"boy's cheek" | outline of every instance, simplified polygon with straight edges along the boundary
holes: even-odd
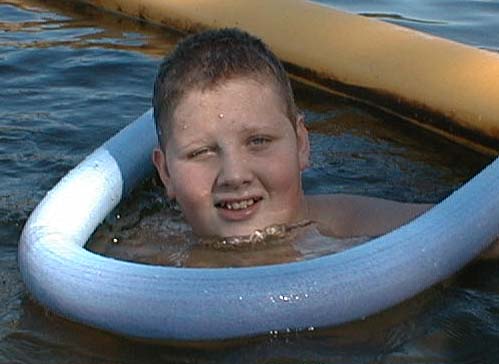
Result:
[[[266,178],[266,184],[271,193],[279,195],[282,198],[289,199],[293,200],[296,196],[300,194],[301,190],[301,178],[300,171],[295,168],[291,168],[285,165],[276,166],[272,174],[268,173],[265,178]]]
[[[175,188],[178,198],[182,197],[186,201],[198,201],[201,199],[211,198],[212,182],[210,182],[213,178],[209,172],[197,169],[185,168],[175,176]]]

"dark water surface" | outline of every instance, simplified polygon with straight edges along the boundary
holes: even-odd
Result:
[[[30,212],[58,179],[110,136],[150,107],[151,88],[159,58],[180,38],[178,34],[64,1],[0,0],[0,352],[0,363],[235,363],[498,363],[499,358],[499,264],[493,261],[473,264],[454,278],[389,311],[363,321],[317,333],[262,338],[197,349],[139,343],[68,322],[47,312],[29,300],[18,272],[16,258],[19,233]],[[482,168],[491,159],[350,102],[319,93],[296,84],[298,101],[307,114],[314,154],[312,167],[305,177],[307,191],[360,193],[406,201],[435,202],[443,198]],[[338,7],[437,34],[494,51],[499,51],[499,1],[427,1],[327,1]],[[157,198],[145,190],[139,197],[144,200]]]

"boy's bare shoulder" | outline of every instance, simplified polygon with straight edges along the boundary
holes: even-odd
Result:
[[[355,195],[337,194],[330,195],[310,195],[306,196],[308,206],[309,218],[319,223],[319,228],[323,234],[341,237],[364,236],[377,236],[388,232],[408,222],[431,208],[433,204],[424,204],[406,203],[371,197]],[[480,259],[499,259],[499,237],[481,254]]]
[[[375,236],[383,234],[392,230],[406,223],[431,207],[431,204],[422,204],[406,203],[388,200],[380,198],[356,195],[342,194],[333,194],[329,195],[310,195],[306,196],[308,209],[308,218],[318,222],[321,229],[325,234],[342,237],[363,236]]]

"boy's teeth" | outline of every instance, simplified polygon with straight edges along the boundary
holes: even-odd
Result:
[[[245,200],[238,202],[227,203],[223,204],[224,206],[225,207],[230,210],[235,210],[244,209],[254,204],[254,200],[252,199],[248,199],[250,200]]]

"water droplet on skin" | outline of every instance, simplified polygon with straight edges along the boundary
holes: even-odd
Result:
[[[217,116],[221,119],[225,118],[224,117],[224,114],[222,113],[221,113]]]

